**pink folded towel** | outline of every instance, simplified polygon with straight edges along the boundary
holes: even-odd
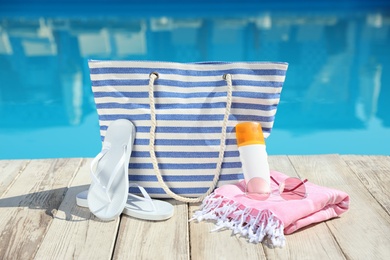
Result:
[[[195,212],[193,218],[199,221],[206,220],[216,220],[216,230],[227,228],[232,230],[234,234],[240,234],[248,238],[250,242],[258,243],[261,242],[271,247],[283,247],[285,243],[285,239],[284,234],[290,234],[303,227],[336,217],[347,211],[349,207],[349,196],[344,192],[329,188],[319,186],[307,181],[305,184],[307,197],[301,200],[285,200],[278,195],[278,186],[271,182],[271,186],[273,193],[267,200],[263,201],[254,200],[249,198],[245,195],[245,182],[241,181],[235,185],[225,185],[218,188],[211,194],[205,198],[199,210]],[[280,183],[289,177],[282,173],[271,170],[271,176]]]

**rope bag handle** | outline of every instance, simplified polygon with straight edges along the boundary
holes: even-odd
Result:
[[[173,192],[167,185],[163,179],[158,164],[155,152],[155,133],[157,124],[156,119],[156,114],[154,92],[154,82],[159,76],[157,72],[152,72],[149,76],[149,96],[151,115],[151,123],[150,134],[149,149],[154,171],[159,183],[165,192],[174,199],[180,201],[188,203],[193,203],[200,202],[214,190],[220,177],[225,148],[226,134],[227,125],[232,103],[232,78],[231,74],[227,74],[223,75],[223,79],[227,82],[227,99],[225,112],[223,122],[222,124],[221,137],[219,156],[214,176],[213,181],[211,185],[207,191],[202,195],[198,197],[194,198],[187,197],[179,195]]]

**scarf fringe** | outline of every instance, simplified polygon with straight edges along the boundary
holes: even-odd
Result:
[[[284,228],[283,222],[274,215],[271,211],[267,210],[259,211],[256,215],[252,215],[253,208],[245,208],[242,204],[238,203],[219,195],[212,194],[205,198],[198,211],[196,211],[190,221],[195,220],[196,219],[199,223],[203,220],[212,220],[216,221],[216,226],[212,231],[212,232],[224,229],[228,229],[232,230],[233,234],[239,234],[248,238],[249,242],[254,243],[261,243],[261,242],[271,248],[278,247],[282,247],[285,245]]]

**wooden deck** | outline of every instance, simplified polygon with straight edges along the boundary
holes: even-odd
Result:
[[[270,249],[260,244],[250,244],[244,237],[233,236],[229,230],[210,233],[213,223],[203,222],[187,222],[199,205],[191,205],[171,201],[175,206],[175,214],[171,219],[161,222],[144,221],[125,216],[111,222],[100,222],[91,215],[88,210],[76,206],[75,197],[77,193],[88,188],[90,159],[16,160],[0,162],[0,259],[235,259],[390,259],[390,156],[322,155],[318,156],[270,156],[270,167],[290,175],[308,179],[314,183],[343,190],[351,196],[350,210],[339,218],[311,226],[286,237],[286,246],[281,249]]]

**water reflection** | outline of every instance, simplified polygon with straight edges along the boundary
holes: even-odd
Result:
[[[389,106],[390,88],[390,17],[388,13],[361,13],[323,14],[265,13],[250,17],[219,18],[203,17],[187,19],[171,17],[157,17],[144,19],[104,18],[0,18],[0,116],[1,136],[4,140],[10,131],[58,126],[78,126],[84,123],[87,116],[96,114],[90,87],[89,73],[86,61],[90,58],[98,59],[166,60],[184,62],[215,60],[238,61],[287,61],[290,65],[277,116],[275,127],[297,136],[305,135],[331,129],[368,129],[370,122],[375,121],[383,129],[390,126]],[[97,149],[95,145],[92,151],[86,148],[85,156],[93,156]],[[94,131],[99,131],[96,123],[87,127]],[[279,153],[283,153],[283,144],[280,144]],[[368,136],[376,133],[367,132]],[[5,151],[0,156],[5,157]]]

